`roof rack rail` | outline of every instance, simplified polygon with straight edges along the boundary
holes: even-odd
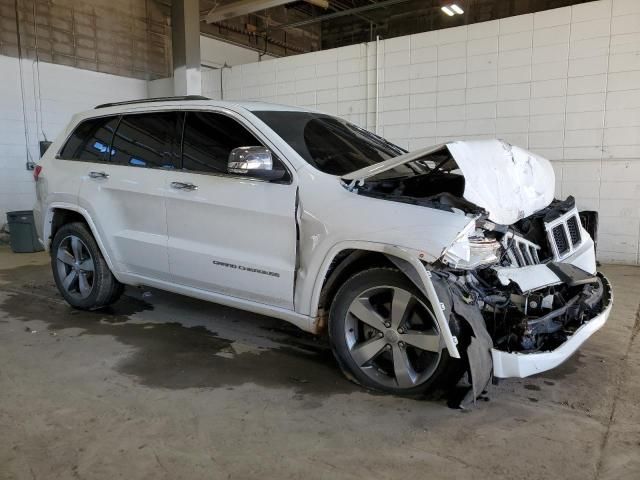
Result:
[[[186,95],[188,96],[183,96],[161,97],[142,99],[125,101],[108,103],[97,105],[95,109],[105,108],[114,106],[146,103],[160,101],[173,101],[196,100],[212,100],[208,97],[197,95]]]

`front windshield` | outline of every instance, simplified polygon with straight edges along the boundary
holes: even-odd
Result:
[[[325,173],[341,176],[362,168],[368,167],[405,153],[403,149],[368,131],[344,120],[321,113],[289,111],[254,111],[253,113],[273,130],[286,142],[306,161],[317,169]],[[387,173],[391,176],[403,175],[416,173],[415,168],[402,165]]]

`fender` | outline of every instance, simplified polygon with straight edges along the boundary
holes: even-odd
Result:
[[[50,240],[53,217],[56,209],[73,211],[82,215],[88,226],[109,268],[118,281],[123,281],[114,263],[108,254],[106,249],[100,237],[97,233],[96,226],[87,210],[74,204],[63,202],[53,202],[48,205],[43,227],[43,236],[44,246],[46,251],[50,251]]]
[[[435,316],[449,354],[454,358],[460,358],[460,354],[457,348],[457,340],[451,332],[449,325],[442,307],[442,303],[439,299],[428,272],[417,256],[412,250],[393,245],[363,241],[343,241],[334,245],[326,255],[315,281],[312,295],[310,299],[310,317],[315,318],[318,314],[318,307],[323,281],[334,258],[341,251],[350,249],[361,250],[383,253],[424,293],[432,304]]]

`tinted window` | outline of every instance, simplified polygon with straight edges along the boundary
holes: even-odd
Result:
[[[179,124],[183,115],[175,112],[156,112],[152,113],[125,115],[121,120],[114,137],[111,150],[111,161],[118,164],[132,166],[162,168],[177,168],[179,161],[180,146],[179,135]]]
[[[309,163],[323,172],[335,175],[343,175],[356,170],[367,167],[405,153],[403,149],[364,129],[338,118],[327,115],[310,112],[270,111],[254,111],[253,113],[263,121]],[[408,167],[398,167],[393,174],[412,172]]]
[[[101,161],[105,160],[113,134],[118,122],[118,117],[103,117],[86,120],[77,126],[60,153],[60,157],[64,159],[88,161]]]
[[[221,173],[227,173],[227,166],[229,154],[234,148],[246,146],[259,146],[263,144],[244,127],[232,118],[220,114],[201,112],[187,112],[183,143],[183,166],[184,170]]]

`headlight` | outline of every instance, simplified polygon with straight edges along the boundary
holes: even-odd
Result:
[[[501,246],[499,242],[495,239],[485,238],[481,232],[476,232],[476,226],[474,220],[461,232],[451,246],[445,250],[442,259],[446,263],[454,268],[469,270],[498,263]]]

